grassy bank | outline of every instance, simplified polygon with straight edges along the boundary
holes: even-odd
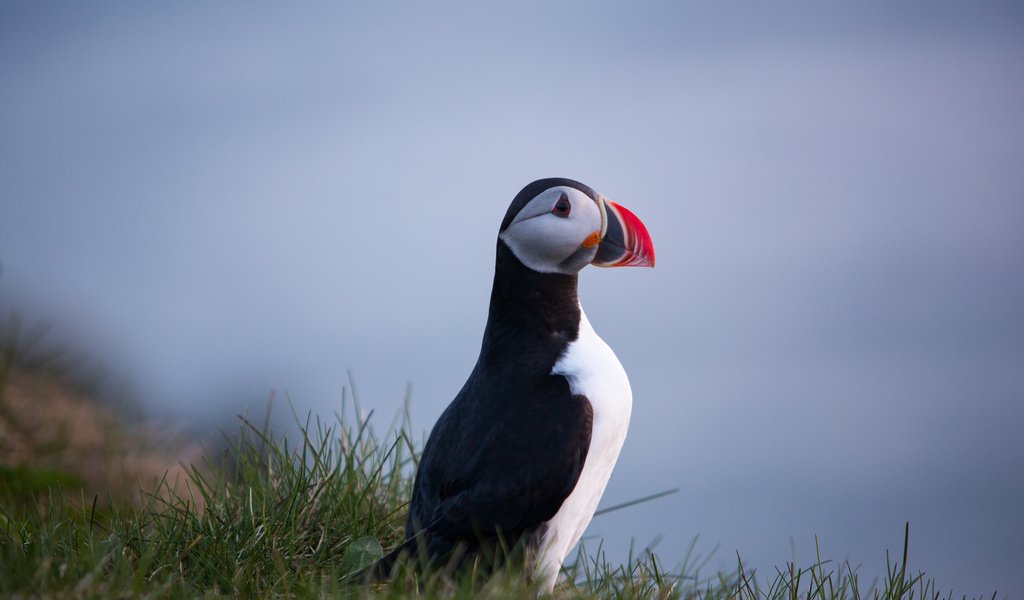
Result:
[[[343,413],[328,421],[295,418],[297,435],[277,435],[269,428],[269,413],[255,423],[242,417],[238,431],[203,452],[190,445],[162,443],[159,429],[126,422],[116,411],[93,401],[87,388],[77,385],[58,356],[33,351],[33,338],[16,330],[7,334],[0,362],[0,597],[161,598],[230,597],[531,597],[537,593],[515,567],[505,567],[488,576],[482,568],[460,573],[455,580],[433,573],[412,572],[387,585],[367,586],[352,582],[351,574],[399,543],[417,457],[407,423],[378,436],[350,397],[343,399]],[[819,558],[810,566],[785,563],[767,575],[748,572],[738,560],[735,572],[705,574],[701,561],[679,556],[666,561],[646,551],[620,564],[609,564],[600,552],[581,551],[568,564],[554,596],[564,598],[704,598],[773,599],[946,598],[924,574],[906,572],[907,547],[888,562],[883,581],[862,583],[853,567]]]
[[[138,498],[74,494],[63,480],[41,492],[5,488],[0,506],[0,595],[97,597],[310,597],[327,595],[349,597],[523,597],[535,593],[512,567],[487,578],[479,571],[462,574],[456,581],[429,574],[417,574],[390,585],[367,587],[350,583],[345,577],[399,541],[416,455],[405,427],[378,438],[367,419],[340,417],[329,423],[309,419],[301,423],[301,435],[287,438],[243,418],[239,434],[232,436],[226,450],[189,468],[184,486],[166,482]],[[554,593],[558,597],[685,598],[941,598],[930,578],[905,572],[906,551],[889,562],[887,579],[872,586],[864,585],[850,566],[822,561],[809,565],[784,564],[768,576],[745,572],[740,564],[735,572],[700,577],[694,564],[673,565],[646,552],[618,566],[580,552]]]

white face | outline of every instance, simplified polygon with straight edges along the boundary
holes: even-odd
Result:
[[[575,274],[594,259],[602,233],[602,217],[598,203],[581,191],[569,186],[555,186],[547,189],[536,196],[523,207],[499,237],[507,244],[514,254],[524,265],[538,272]]]

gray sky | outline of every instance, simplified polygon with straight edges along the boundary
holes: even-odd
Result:
[[[58,333],[82,340],[117,374],[132,378],[152,411],[191,424],[259,408],[270,389],[288,392],[298,408],[326,416],[339,407],[346,368],[354,372],[364,406],[377,410],[385,428],[412,381],[414,426],[426,431],[466,377],[478,352],[492,274],[494,238],[507,204],[523,184],[544,176],[575,177],[634,210],[646,222],[658,249],[657,269],[585,270],[581,296],[593,325],[618,353],[632,380],[636,402],[630,436],[605,498],[607,505],[676,486],[678,495],[596,519],[591,528],[615,560],[623,557],[632,536],[641,546],[664,533],[659,552],[671,565],[698,533],[703,552],[721,544],[711,566],[732,569],[736,551],[766,574],[793,556],[809,564],[817,533],[828,557],[860,563],[868,580],[884,569],[885,549],[898,550],[905,520],[911,523],[911,569],[924,569],[956,593],[1024,595],[1024,396],[1024,12],[1009,3],[796,4],[731,7],[707,4],[518,3],[500,8],[360,5],[134,4],[68,5],[21,2],[0,4],[0,304],[55,321]]]

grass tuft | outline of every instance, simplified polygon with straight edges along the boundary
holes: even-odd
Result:
[[[495,570],[473,567],[451,577],[441,573],[408,570],[389,583],[367,586],[353,583],[350,575],[402,541],[402,529],[417,458],[406,421],[379,438],[370,425],[372,413],[364,416],[355,402],[329,423],[316,418],[296,419],[298,435],[287,436],[271,431],[269,412],[260,425],[242,416],[237,434],[226,437],[225,449],[196,465],[186,465],[184,486],[166,478],[131,501],[86,493],[72,473],[19,472],[17,467],[3,467],[4,478],[20,485],[0,485],[0,596],[70,596],[90,598],[151,597],[193,597],[494,598],[530,598],[538,592],[514,563]],[[888,561],[885,579],[864,587],[848,562],[837,566],[818,555],[816,563],[802,568],[790,562],[768,577],[759,577],[738,559],[735,572],[701,575],[710,557],[695,554],[696,539],[681,562],[672,566],[655,555],[650,547],[631,555],[624,564],[609,563],[600,545],[593,553],[581,548],[569,564],[553,596],[560,598],[811,600],[907,599],[935,600],[942,598],[933,581],[908,570],[909,528],[901,557]]]

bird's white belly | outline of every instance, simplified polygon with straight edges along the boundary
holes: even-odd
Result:
[[[592,435],[588,453],[578,482],[553,518],[547,522],[538,547],[537,577],[546,590],[553,588],[563,560],[580,539],[592,518],[607,484],[624,442],[631,413],[632,393],[626,374],[613,351],[596,333],[581,310],[579,337],[570,345],[562,358],[556,363],[552,372],[566,377],[573,394],[581,394],[589,399],[593,412]]]

